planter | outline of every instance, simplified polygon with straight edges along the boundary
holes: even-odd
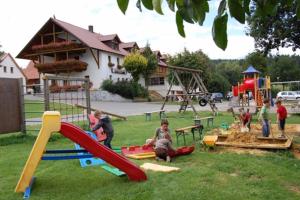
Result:
[[[88,64],[79,60],[64,60],[62,61],[56,61],[52,63],[48,63],[40,64],[42,63],[35,64],[35,66],[38,70],[39,72],[46,73],[53,73],[66,72],[70,72],[74,71],[78,72],[86,70]]]
[[[54,50],[66,50],[70,49],[71,50],[77,48],[83,48],[83,46],[84,45],[69,41],[63,41],[65,42],[52,43],[40,45],[33,45],[31,49],[32,49],[33,52],[42,52]]]

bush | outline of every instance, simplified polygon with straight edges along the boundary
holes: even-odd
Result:
[[[117,94],[125,98],[133,99],[135,97],[141,97],[145,98],[148,97],[148,91],[143,87],[139,84],[135,82],[131,81],[132,82],[122,81],[114,83],[110,80],[104,80],[101,87],[104,91],[105,90],[114,94]]]

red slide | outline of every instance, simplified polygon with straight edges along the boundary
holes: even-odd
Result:
[[[100,144],[95,140],[78,127],[72,124],[66,122],[62,122],[61,124],[61,128],[60,133],[74,142],[78,144],[85,149],[94,156],[102,159],[108,163],[121,170],[126,173],[129,179],[129,180],[136,181],[142,181],[147,180],[147,177],[144,171],[143,171],[137,166],[124,157],[116,153],[102,144]]]

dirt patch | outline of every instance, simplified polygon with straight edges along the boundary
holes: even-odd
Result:
[[[300,195],[300,187],[298,186],[287,186],[288,189],[293,192],[298,193],[296,194]]]
[[[265,150],[254,149],[240,148],[232,147],[228,147],[223,149],[220,151],[225,152],[231,152],[239,154],[248,154],[253,155],[262,156],[268,153],[269,153],[269,152]]]
[[[217,145],[219,145],[239,147],[254,148],[282,149],[286,149],[291,145],[291,141],[292,137],[300,133],[300,125],[290,125],[290,124],[286,126],[286,134],[287,138],[283,139],[279,139],[280,133],[278,129],[277,125],[272,125],[272,130],[269,138],[262,137],[261,129],[261,125],[257,124],[252,124],[250,132],[241,132],[241,128],[240,128],[239,124],[232,124],[228,130],[219,129],[215,129],[211,131],[211,135],[218,135]]]

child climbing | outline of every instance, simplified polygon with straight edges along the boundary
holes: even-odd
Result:
[[[284,133],[285,126],[287,115],[287,111],[286,109],[282,104],[280,100],[278,100],[276,101],[277,111],[277,121],[279,129],[281,133],[281,138],[285,138],[285,131]]]
[[[262,131],[263,137],[269,137],[270,131],[270,127],[269,112],[270,104],[269,99],[266,99],[262,102],[264,103],[262,108],[261,109],[258,120],[262,123]]]
[[[114,130],[112,125],[111,120],[108,116],[106,116],[102,118],[102,114],[101,112],[97,110],[94,114],[95,118],[99,119],[99,121],[97,125],[96,124],[92,130],[93,131],[95,131],[101,128],[102,127],[104,132],[106,133],[107,137],[104,141],[104,145],[111,149],[112,149],[111,144],[112,139],[114,135]]]

